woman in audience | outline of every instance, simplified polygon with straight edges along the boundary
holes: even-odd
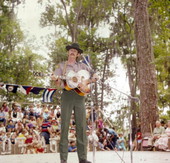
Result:
[[[8,112],[9,110],[9,106],[8,108],[7,102],[4,102],[2,105],[2,106],[4,112]]]
[[[6,129],[3,123],[1,121],[0,123],[0,132],[6,132]]]
[[[22,119],[23,117],[21,113],[20,114],[19,109],[21,109],[21,108],[20,104],[16,103],[15,102],[12,106],[11,119],[12,117],[13,122],[17,122],[17,121]]]
[[[7,132],[14,132],[15,130],[15,125],[13,121],[11,120],[10,119],[6,127]]]
[[[3,123],[5,125],[6,124],[5,113],[2,107],[0,109],[0,123]]]
[[[15,126],[16,131],[17,135],[22,132],[22,131],[24,128],[24,126],[22,122],[20,121],[22,120],[18,120]]]
[[[166,151],[167,149],[169,152],[168,145],[168,139],[170,139],[170,121],[168,121],[166,131],[165,129],[165,134],[161,135],[161,137],[155,142],[154,146],[158,148],[159,149]]]

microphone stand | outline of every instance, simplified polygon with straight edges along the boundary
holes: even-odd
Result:
[[[92,126],[92,130],[93,144],[92,142],[93,150],[93,163],[95,163],[95,156],[96,150],[94,137],[95,127],[94,118],[94,114],[93,103],[91,99],[91,105],[90,103],[91,107],[91,118]],[[92,89],[92,84],[90,83],[91,91]],[[90,95],[92,99],[92,90],[90,94]]]
[[[108,121],[108,117],[107,119],[104,113],[101,109],[99,109],[99,113],[100,111],[101,113],[106,119],[110,126],[113,127],[113,126],[109,120]],[[122,158],[116,150],[113,151],[116,153],[119,158],[120,158],[121,162],[122,163],[122,162],[125,163],[124,158],[123,160],[123,156]],[[110,140],[108,140],[108,141],[112,147],[114,149],[114,148]]]
[[[132,119],[132,115],[130,109],[129,110],[129,118],[128,116],[129,122],[129,127],[130,141],[130,157],[131,163],[133,163],[133,150],[132,147],[133,149],[132,136],[132,127],[131,123]],[[138,97],[134,97],[127,94],[115,88],[111,88],[113,89],[122,94],[123,94],[128,97],[128,106],[130,106],[130,102],[133,100],[134,101],[139,102],[139,98]],[[116,152],[119,157],[123,163],[125,163],[125,161],[119,156],[117,152]]]
[[[132,119],[132,115],[130,109],[129,110],[129,127],[130,141],[130,155],[131,163],[133,163],[133,149],[132,134],[132,127],[131,123]],[[116,89],[117,88],[111,88],[113,89],[122,94],[123,94],[128,97],[128,104],[129,108],[130,106],[131,101],[141,102],[140,101],[138,97],[134,97],[123,92]]]
[[[129,110],[129,127],[130,141],[130,155],[131,163],[133,163],[133,150],[132,147],[133,149],[132,136],[132,127],[131,123],[132,119],[132,115],[130,109]],[[133,101],[140,102],[139,98],[138,97],[134,97],[123,92],[115,88],[111,88],[113,89],[122,94],[123,94],[128,97],[128,106],[130,106],[130,102]],[[124,161],[122,158],[121,160],[124,162]]]

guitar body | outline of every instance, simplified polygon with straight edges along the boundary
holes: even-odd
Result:
[[[79,73],[77,73],[72,70],[70,70],[70,71],[66,73],[66,79],[65,77],[66,81],[66,82],[68,86],[68,87],[73,89],[78,87],[78,85],[80,82],[80,76],[77,74]]]
[[[89,92],[90,94],[90,79],[89,81],[90,77],[90,73],[89,72],[85,70],[81,70],[77,72],[77,73],[71,70],[67,73],[66,74],[66,80],[64,81],[64,85],[65,89],[69,91],[73,89],[73,90],[81,96],[84,96],[88,94]]]

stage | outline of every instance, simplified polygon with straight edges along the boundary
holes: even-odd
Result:
[[[60,163],[59,154],[60,153],[46,153],[44,154],[33,154],[25,155],[27,154],[21,155],[0,155],[0,162],[3,163]],[[146,151],[136,151],[132,153],[133,157],[133,163],[170,163],[170,152],[160,152],[154,151],[156,152]],[[95,153],[95,163],[131,163],[131,156],[129,151],[125,152],[120,151],[116,153],[115,151],[99,151]],[[68,162],[69,163],[78,163],[77,154],[78,153],[69,153]],[[93,154],[94,153],[90,152],[88,154],[88,160],[93,161]],[[119,158],[119,156],[122,157],[123,161]]]

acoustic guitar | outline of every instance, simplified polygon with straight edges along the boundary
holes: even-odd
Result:
[[[72,90],[73,90],[81,96],[84,96],[91,92],[90,85],[91,81],[90,78],[90,74],[89,72],[85,70],[81,70],[77,72],[75,72],[72,70],[70,70],[70,71],[66,73],[65,77],[58,77],[54,75],[53,76],[57,79],[59,78],[63,80],[64,82],[64,88],[69,91]]]

